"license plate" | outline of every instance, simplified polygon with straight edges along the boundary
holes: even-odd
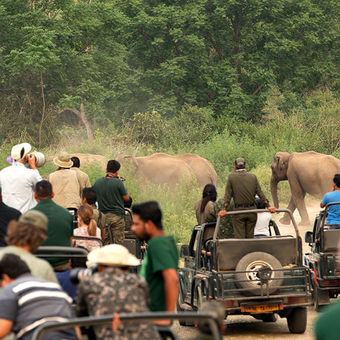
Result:
[[[283,307],[281,303],[277,303],[279,304],[269,304],[255,305],[241,306],[241,311],[244,312],[255,313],[259,313],[275,311],[283,309]]]

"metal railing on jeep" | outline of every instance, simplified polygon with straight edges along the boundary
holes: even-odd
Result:
[[[127,322],[141,322],[159,320],[165,320],[198,321],[206,321],[208,324],[214,340],[222,340],[222,336],[218,325],[218,321],[212,315],[203,313],[191,312],[177,313],[155,312],[149,312],[145,313],[140,313],[118,314],[119,318],[122,323]],[[41,340],[43,336],[50,331],[54,331],[68,329],[77,326],[81,327],[86,326],[106,325],[112,323],[115,316],[113,315],[102,315],[104,316],[99,316],[75,318],[62,322],[47,322],[37,327],[33,333],[31,340]],[[172,340],[177,338],[172,336]]]
[[[293,225],[296,235],[295,249],[296,255],[296,262],[298,262],[299,243],[299,239],[300,235],[297,224],[294,217],[292,213],[289,209],[276,209],[276,213],[286,213],[289,215]],[[267,209],[255,209],[251,210],[247,210],[231,211],[227,211],[227,215],[234,215],[241,214],[254,213],[271,212]],[[218,235],[220,224],[221,217],[219,216],[218,216],[215,229],[213,236],[213,241],[217,241]],[[284,235],[280,235],[283,236],[284,238]]]

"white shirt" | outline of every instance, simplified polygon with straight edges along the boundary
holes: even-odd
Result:
[[[270,236],[269,229],[269,223],[271,219],[271,213],[267,212],[257,213],[257,220],[254,231],[254,235],[263,235]]]
[[[34,198],[33,193],[35,185],[37,182],[42,180],[38,170],[29,169],[25,167],[25,165],[19,162],[14,162],[11,166],[7,167],[0,171],[0,183],[2,190],[2,194],[3,202],[7,205],[21,211],[23,213],[30,209],[32,209],[37,203]]]

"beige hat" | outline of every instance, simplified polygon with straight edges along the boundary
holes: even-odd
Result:
[[[109,245],[95,249],[88,254],[88,261],[86,265],[91,266],[95,264],[100,264],[110,266],[124,267],[125,266],[135,266],[140,265],[140,261],[133,255],[129,252],[127,248],[121,245],[115,244],[111,244]]]
[[[73,165],[73,163],[71,159],[71,156],[65,152],[61,152],[58,156],[53,159],[54,164],[58,166],[58,167],[65,168],[71,168]]]
[[[39,211],[35,210],[29,210],[20,216],[19,221],[22,222],[31,224],[38,228],[40,228],[45,231],[47,232],[48,220],[48,218],[44,214]]]
[[[14,161],[18,161],[22,159],[29,153],[31,149],[31,145],[28,143],[21,143],[23,144],[18,144],[12,147],[11,153],[11,157],[13,160]]]

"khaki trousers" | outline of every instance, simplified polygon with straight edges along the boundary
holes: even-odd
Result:
[[[111,229],[113,236],[115,245],[116,244],[123,244],[124,238],[125,238],[124,234],[125,226],[125,218],[121,216],[116,215],[112,213],[108,213],[106,214],[105,215],[105,222],[109,229]],[[110,244],[110,238],[109,234],[106,230],[105,233],[104,245]]]
[[[254,236],[254,231],[257,219],[257,214],[255,213],[246,213],[248,214],[244,214],[232,215],[232,220],[235,238],[253,238]]]

